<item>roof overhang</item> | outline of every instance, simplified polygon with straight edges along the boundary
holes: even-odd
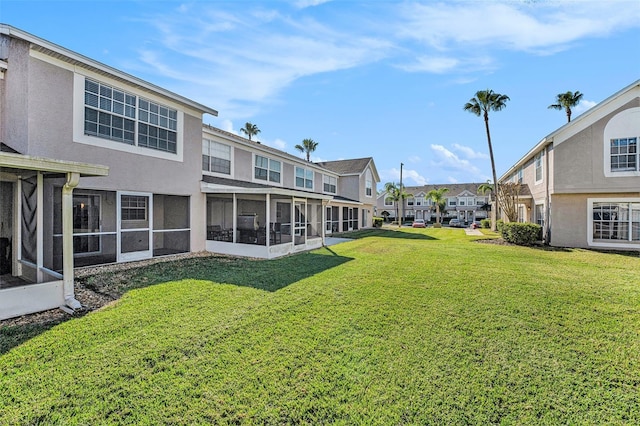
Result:
[[[268,194],[300,198],[310,198],[324,200],[332,200],[333,196],[329,195],[313,193],[284,188],[274,187],[245,187],[212,183],[201,181],[201,192],[206,193],[237,194],[245,194],[264,195]]]
[[[45,172],[52,173],[77,173],[81,176],[107,176],[109,172],[109,167],[102,165],[74,162],[46,158],[36,157],[19,154],[0,152],[0,168],[5,168],[17,170],[24,170]]]

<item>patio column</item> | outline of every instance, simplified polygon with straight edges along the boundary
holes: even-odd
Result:
[[[63,284],[64,298],[66,303],[70,308],[75,309],[81,308],[80,302],[75,299],[74,286],[73,231],[73,189],[78,185],[80,177],[79,173],[67,173],[67,181],[62,189],[62,229],[63,233],[62,237],[63,243]]]

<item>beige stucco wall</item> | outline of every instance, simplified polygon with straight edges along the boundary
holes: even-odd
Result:
[[[605,143],[608,147],[609,141],[604,141],[604,131],[609,121],[617,114],[627,109],[640,107],[640,97],[635,99],[571,137],[560,143],[555,144],[556,163],[558,167],[554,169],[554,192],[608,192],[614,190],[633,190],[640,187],[640,176],[630,177],[605,177]],[[637,122],[637,133],[632,134],[618,135],[618,137],[640,136],[640,122]]]

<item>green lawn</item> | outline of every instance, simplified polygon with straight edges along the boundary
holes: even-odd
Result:
[[[444,229],[363,231],[354,241],[272,261],[219,258],[195,259],[133,271],[127,278],[108,276],[95,278],[92,285],[125,294],[117,303],[100,311],[51,327],[0,355],[0,425],[11,424],[459,424],[640,424],[640,259],[637,255],[609,254],[583,250],[552,250],[476,243],[461,230]]]

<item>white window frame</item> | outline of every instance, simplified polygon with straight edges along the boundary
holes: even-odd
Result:
[[[323,193],[333,194],[337,194],[337,177],[328,175],[323,175]],[[336,191],[327,191],[326,189],[326,185],[333,186],[334,186],[335,190]],[[331,182],[333,181],[334,183]]]
[[[365,182],[365,196],[371,198],[373,195],[372,186],[372,182],[371,171],[367,169],[366,173]]]
[[[283,162],[280,160],[276,160],[265,155],[259,154],[254,153],[252,160],[252,178],[254,182],[266,184],[271,185],[282,186]],[[266,179],[257,178],[255,172],[257,167],[256,162],[257,157],[263,158],[267,160],[267,174]],[[279,180],[275,181],[271,180],[271,173],[279,173]],[[277,163],[279,166],[279,170],[277,171],[272,167]],[[261,166],[260,169],[264,169]]]
[[[294,186],[301,189],[313,191],[314,187],[314,170],[299,166],[294,166]],[[302,179],[302,185],[298,185],[298,179]],[[302,177],[298,176],[298,171],[302,171]],[[310,186],[306,186],[308,182],[310,182]]]
[[[636,170],[616,171],[611,171],[611,141],[617,139],[636,138],[637,144],[640,145],[640,122],[637,120],[640,115],[640,107],[634,107],[623,110],[612,117],[605,126],[603,137],[603,165],[605,177],[640,177],[640,149],[637,145]]]
[[[182,162],[184,147],[184,113],[178,106],[164,99],[156,97],[149,93],[138,90],[132,87],[126,87],[123,83],[98,75],[85,75],[74,73],[73,110],[73,141],[77,143],[100,147],[113,150],[146,156]],[[177,114],[176,121],[176,153],[164,151],[138,145],[138,131],[139,119],[138,102],[136,104],[134,145],[118,141],[85,134],[85,79],[90,79],[137,97],[137,101],[141,98],[152,103],[175,110]]]
[[[535,183],[536,185],[541,183],[544,179],[544,151],[541,151],[535,155],[534,158],[534,177]],[[540,171],[540,179],[538,179],[538,168]]]
[[[209,157],[209,168],[211,168],[211,162],[212,158],[219,158],[225,161],[225,159],[211,155],[211,149],[213,144],[215,144],[229,148],[229,173],[220,172],[208,170],[202,170],[203,174],[216,176],[229,177],[234,175],[234,150],[232,146],[227,144],[222,143],[208,138],[203,138],[202,156],[204,157],[205,153],[205,143],[207,146],[206,148],[208,152],[207,156]]]
[[[393,197],[387,196],[385,196],[384,199],[384,206],[389,207],[391,207],[395,205],[395,203],[392,198]],[[391,200],[391,203],[388,203],[387,200]]]
[[[640,242],[632,242],[631,240],[627,240],[627,242],[616,242],[613,239],[612,242],[602,241],[594,241],[593,236],[593,208],[595,203],[625,203],[629,204],[634,203],[640,203],[640,198],[587,198],[587,242],[589,246],[596,247],[619,248],[625,248],[636,249],[640,248]],[[629,232],[633,231],[632,230],[631,226],[629,226]],[[632,218],[632,214],[630,214],[630,219]],[[626,241],[624,240],[617,240],[618,241]]]

